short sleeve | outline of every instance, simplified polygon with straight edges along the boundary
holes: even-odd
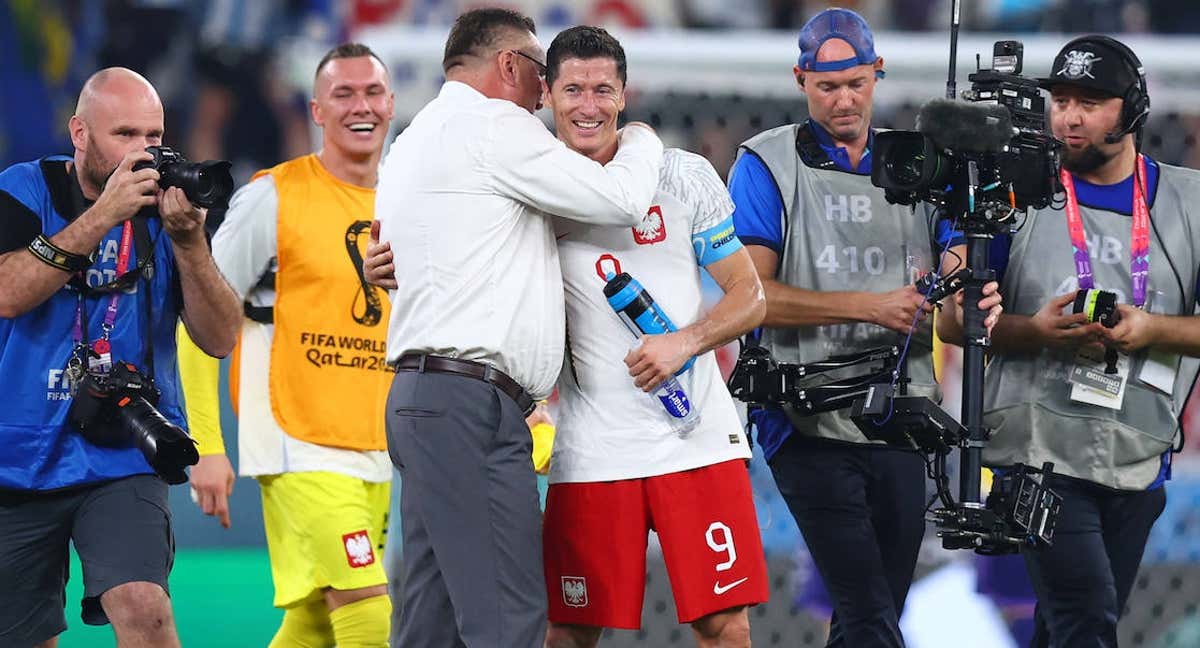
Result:
[[[41,220],[35,210],[38,201],[34,198],[35,186],[35,178],[31,176],[39,169],[36,165],[23,164],[11,167],[0,173],[0,255],[24,248],[42,231]]]
[[[212,253],[218,268],[239,296],[244,299],[270,266],[271,260],[277,255],[277,241],[276,237],[278,204],[278,195],[273,177],[266,175],[240,188],[233,196],[224,220],[213,236]]]
[[[743,244],[765,246],[781,254],[783,246],[783,204],[777,184],[762,160],[752,153],[743,151],[730,172],[729,191],[734,207],[733,218],[735,230]]]

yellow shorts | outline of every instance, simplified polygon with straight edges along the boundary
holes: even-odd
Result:
[[[349,590],[388,583],[382,561],[390,493],[390,482],[374,483],[332,472],[304,472],[258,477],[262,492],[264,524],[275,591],[274,606],[288,608],[321,596],[325,588]]]

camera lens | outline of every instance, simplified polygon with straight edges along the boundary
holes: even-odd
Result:
[[[234,185],[229,162],[213,160],[200,163],[186,162],[176,162],[160,165],[160,183],[162,187],[176,186],[183,190],[189,201],[201,207],[210,207],[226,203],[233,192]]]
[[[142,397],[134,395],[125,397],[116,403],[118,417],[131,434],[134,444],[140,449],[147,461],[164,480],[171,484],[184,483],[187,478],[184,468],[197,463],[199,458],[196,444],[184,430],[166,420],[161,413]]]
[[[885,167],[891,181],[899,188],[910,190],[919,190],[929,188],[932,180],[940,175],[942,160],[935,153],[930,160],[926,144],[923,138],[913,138],[899,141],[888,152]]]

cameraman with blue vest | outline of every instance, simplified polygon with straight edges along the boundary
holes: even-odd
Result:
[[[144,149],[161,145],[164,116],[156,90],[142,77],[122,67],[99,70],[85,83],[69,127],[75,153],[13,165],[0,173],[0,370],[5,406],[0,409],[0,603],[0,646],[54,646],[67,623],[63,614],[69,543],[73,543],[83,566],[83,621],[97,625],[111,622],[121,647],[178,646],[167,586],[174,548],[166,485],[187,480],[183,469],[196,449],[183,430],[182,400],[176,378],[175,329],[180,316],[199,346],[213,356],[226,356],[235,344],[242,306],[211,260],[204,232],[205,210],[195,207],[179,186],[161,188],[157,157]]]
[[[1197,270],[1200,266],[1200,173],[1160,163],[1138,153],[1140,133],[1150,109],[1143,65],[1127,46],[1107,36],[1091,35],[1074,39],[1063,47],[1040,85],[1051,92],[1050,129],[1064,144],[1061,180],[1065,190],[1053,207],[1032,211],[1013,239],[1000,286],[1008,308],[993,331],[993,355],[985,380],[985,422],[993,433],[983,453],[984,465],[1002,469],[1018,463],[1039,467],[1053,461],[1055,473],[1047,482],[1063,499],[1051,547],[1025,551],[1025,561],[1038,597],[1036,647],[1117,646],[1117,623],[1130,593],[1152,525],[1164,509],[1177,421],[1193,377],[1182,357],[1200,355],[1200,318],[1195,317]],[[948,339],[962,335],[940,325],[957,323],[956,318],[939,319],[939,334]]]

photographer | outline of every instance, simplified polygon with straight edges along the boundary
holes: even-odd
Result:
[[[910,394],[932,396],[938,393],[933,375],[931,330],[913,325],[934,309],[912,285],[913,274],[932,270],[942,248],[958,239],[945,225],[935,235],[921,214],[886,203],[883,191],[870,184],[873,88],[883,75],[883,59],[875,55],[871,30],[858,14],[844,9],[828,9],[816,15],[800,30],[800,59],[792,71],[806,98],[810,120],[767,131],[743,143],[730,177],[736,232],[749,250],[765,289],[767,308],[761,344],[780,362],[806,363],[881,346],[900,345],[911,335],[907,365]],[[862,647],[903,646],[898,621],[911,580],[924,530],[924,462],[920,454],[868,441],[843,410],[804,418],[788,408],[767,408],[751,414],[780,491],[797,522],[835,607],[827,646]],[[979,307],[998,311],[999,299],[991,285]]]
[[[0,414],[0,566],[0,646],[53,645],[66,626],[63,612],[69,541],[74,543],[84,569],[83,621],[94,625],[110,621],[122,646],[178,646],[167,589],[173,549],[166,485],[150,461],[174,481],[185,478],[182,465],[162,465],[138,447],[150,442],[192,443],[176,426],[184,424],[175,368],[175,327],[180,316],[203,350],[221,357],[233,349],[241,306],[214,266],[203,234],[204,215],[177,186],[161,190],[159,170],[134,166],[155,159],[144,148],[161,144],[164,113],[155,89],[142,77],[121,67],[98,71],[85,83],[69,125],[75,157],[53,156],[12,166],[0,174],[0,354],[6,404]],[[110,375],[142,375],[161,390],[161,400],[147,413],[142,393],[111,395],[111,404],[98,392]],[[131,423],[131,407],[115,420],[84,417],[74,406],[82,402],[110,409],[136,405],[143,419]],[[164,431],[178,435],[171,439],[153,436]]]
[[[1200,355],[1200,320],[1194,317],[1200,231],[1193,213],[1200,180],[1194,171],[1160,164],[1138,153],[1138,140],[1150,107],[1144,74],[1136,55],[1116,39],[1092,35],[1071,40],[1055,57],[1049,76],[1038,81],[1051,95],[1050,122],[1054,136],[1065,143],[1061,179],[1066,190],[1051,208],[1031,212],[1011,241],[1010,257],[1000,285],[1009,309],[995,327],[992,359],[985,379],[985,422],[993,433],[983,452],[984,464],[998,468],[1053,461],[1055,473],[1046,483],[1063,498],[1052,547],[1024,552],[1038,600],[1039,635],[1033,645],[1066,646],[1117,646],[1116,625],[1127,599],[1151,528],[1164,507],[1170,455],[1190,376],[1180,376],[1181,355]],[[960,338],[959,318],[940,318],[939,331],[946,340]],[[1115,350],[1113,373],[1106,373],[1105,347]],[[1077,299],[1077,289],[1111,291],[1107,296],[1093,292]]]

